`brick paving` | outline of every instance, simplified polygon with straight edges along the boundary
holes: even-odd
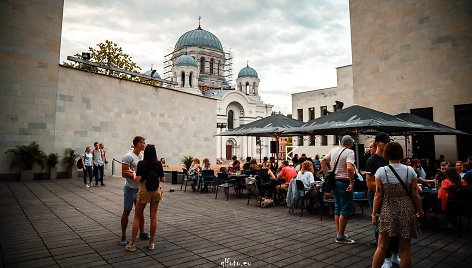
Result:
[[[180,186],[164,183],[164,198],[159,207],[156,249],[152,251],[146,250],[147,242],[138,240],[136,252],[130,253],[118,244],[120,233],[120,218],[122,210],[123,179],[118,177],[106,177],[106,187],[84,188],[81,178],[50,181],[18,182],[0,182],[0,248],[1,267],[204,267],[222,267],[221,263],[228,259],[227,268],[236,260],[242,266],[244,261],[252,267],[370,267],[374,248],[367,245],[373,237],[369,215],[360,215],[359,208],[348,224],[347,234],[357,242],[351,245],[334,244],[335,227],[331,217],[320,219],[319,215],[306,213],[301,218],[298,211],[288,215],[287,209],[281,206],[264,209],[257,207],[253,198],[250,205],[246,205],[248,199],[231,196],[228,202],[221,189],[217,201],[212,193],[180,192]],[[413,246],[413,267],[470,267],[472,262],[472,248],[470,230],[466,225],[461,236],[435,228],[427,228]],[[131,213],[128,234],[130,238],[132,217]],[[149,210],[145,213],[147,230]],[[168,191],[173,185],[175,192]]]

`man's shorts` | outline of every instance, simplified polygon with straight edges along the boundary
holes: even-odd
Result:
[[[133,204],[135,204],[138,190],[136,187],[136,189],[128,187],[129,186],[124,186],[124,211],[127,212],[131,212],[132,208],[133,208]]]

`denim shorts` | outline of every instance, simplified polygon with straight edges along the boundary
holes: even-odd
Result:
[[[135,189],[127,186],[124,186],[124,191],[123,189],[124,195],[124,211],[127,212],[131,212],[132,209],[134,204],[136,203],[136,199],[137,193],[139,189]]]
[[[347,192],[346,189],[349,185],[351,181],[347,180],[337,179],[335,188],[333,191],[334,198],[335,200],[335,204],[334,215],[338,216],[341,215],[345,217],[350,217],[351,213],[352,206],[353,200],[353,192]]]

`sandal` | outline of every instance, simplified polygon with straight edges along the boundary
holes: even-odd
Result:
[[[150,250],[154,250],[155,249],[155,245],[156,244],[152,243],[148,245],[148,249]]]
[[[136,250],[136,246],[131,244],[130,242],[128,245],[127,244],[125,250],[131,252],[137,251]]]

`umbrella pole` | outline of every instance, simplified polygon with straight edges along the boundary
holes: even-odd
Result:
[[[360,159],[359,156],[358,146],[359,140],[359,130],[357,129],[355,133],[355,146],[356,154],[355,152],[356,158],[356,163],[358,167],[360,166],[359,159]]]

